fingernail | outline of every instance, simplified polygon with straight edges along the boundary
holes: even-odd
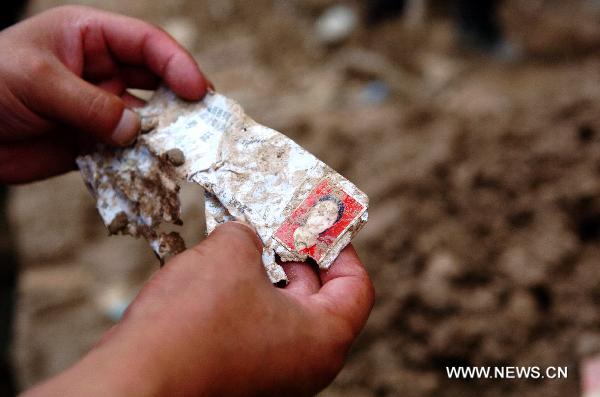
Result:
[[[123,112],[123,113],[119,122],[111,135],[111,140],[116,143],[120,145],[128,145],[134,142],[137,137],[140,130],[141,124],[139,116],[133,111],[127,108]]]
[[[206,80],[207,88],[209,92],[213,93],[215,92],[215,88],[214,85],[211,80],[207,79]]]

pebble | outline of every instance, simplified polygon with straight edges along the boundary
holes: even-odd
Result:
[[[358,19],[355,10],[348,6],[344,5],[338,5],[328,8],[317,20],[315,26],[315,30],[318,40],[325,44],[334,44],[339,43],[348,38],[357,27]]]
[[[390,94],[390,89],[386,82],[379,80],[375,80],[366,84],[363,88],[360,93],[360,99],[362,103],[373,105],[378,105],[384,102]]]
[[[177,167],[183,165],[185,162],[185,157],[183,153],[180,149],[175,148],[167,151],[165,154],[166,159],[173,165]]]
[[[140,130],[141,134],[145,134],[148,133],[153,130],[158,126],[158,118],[154,117],[141,117],[141,126]]]
[[[108,228],[109,233],[112,235],[116,234],[125,228],[128,224],[128,220],[127,215],[123,212],[119,212],[113,219],[109,225]]]
[[[114,322],[120,321],[132,300],[132,297],[127,292],[125,287],[121,285],[111,285],[96,298],[96,302],[107,318]]]

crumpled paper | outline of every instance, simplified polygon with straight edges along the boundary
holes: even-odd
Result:
[[[285,272],[276,262],[276,254],[283,261],[305,261],[309,256],[322,268],[327,268],[367,221],[368,197],[353,184],[283,134],[259,124],[247,116],[238,104],[222,95],[211,92],[200,102],[185,102],[165,88],[160,88],[146,106],[138,110],[142,120],[142,133],[134,146],[122,149],[101,147],[95,152],[78,157],[77,162],[87,185],[97,201],[97,208],[110,233],[146,237],[155,253],[162,260],[185,249],[184,241],[177,233],[161,231],[161,222],[180,224],[179,186],[185,181],[199,184],[204,188],[207,234],[223,222],[236,219],[245,221],[255,228],[264,246],[262,260],[272,283],[287,282]]]

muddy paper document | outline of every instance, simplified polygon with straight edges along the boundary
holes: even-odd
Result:
[[[110,233],[145,237],[160,260],[186,249],[184,242],[176,232],[161,231],[162,222],[181,224],[178,190],[185,181],[201,185],[205,191],[205,209],[208,234],[220,223],[236,219],[245,221],[255,228],[263,244],[263,262],[272,283],[285,282],[287,278],[283,270],[276,262],[276,254],[283,261],[305,261],[309,256],[322,268],[327,268],[367,221],[368,197],[353,184],[283,134],[259,124],[248,117],[237,103],[217,93],[210,93],[200,102],[187,102],[179,99],[167,89],[160,88],[145,107],[138,110],[142,120],[142,133],[134,146],[122,149],[101,147],[96,152],[80,156],[77,161],[86,184],[96,199],[99,212]]]

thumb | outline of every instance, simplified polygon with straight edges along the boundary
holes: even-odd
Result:
[[[270,285],[261,260],[262,244],[253,229],[249,226],[235,221],[231,221],[219,226],[205,239],[197,245],[171,258],[160,270],[155,273],[125,312],[124,319],[135,317],[148,317],[150,313],[162,313],[171,311],[174,300],[180,302],[195,302],[198,295],[198,290],[209,289],[213,290],[220,286],[231,286],[241,279],[257,284],[263,281],[266,285]],[[191,298],[186,297],[190,292],[194,296]]]
[[[199,244],[178,255],[166,264],[165,268],[189,267],[205,273],[211,269],[217,270],[219,279],[231,276],[235,276],[240,272],[245,274],[263,277],[268,280],[262,264],[262,244],[257,234],[251,226],[242,222],[231,221],[218,226],[208,237]]]
[[[79,130],[88,132],[107,143],[117,145],[126,145],[132,143],[136,138],[140,128],[140,120],[138,115],[126,107],[121,98],[98,87],[89,83],[67,69],[60,63],[56,65],[47,65],[43,84],[29,84],[29,92],[25,94],[31,107],[33,105],[35,111],[56,122],[74,127]]]

